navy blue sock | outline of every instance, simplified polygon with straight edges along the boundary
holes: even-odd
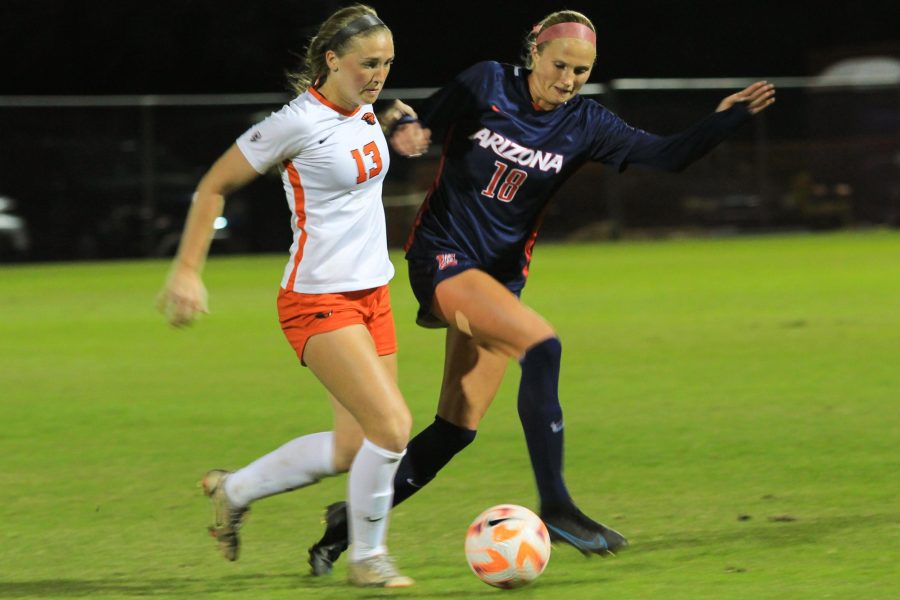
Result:
[[[438,472],[451,460],[454,455],[463,449],[475,439],[476,431],[460,427],[436,416],[435,421],[413,438],[408,444],[406,453],[401,461],[395,476],[393,504],[395,506],[414,494],[432,480]]]
[[[563,424],[562,411],[558,396],[558,386],[561,356],[561,344],[558,338],[554,337],[543,341],[528,350],[520,361],[522,372],[518,396],[518,410],[533,468],[543,511],[570,505],[571,499],[563,479]]]

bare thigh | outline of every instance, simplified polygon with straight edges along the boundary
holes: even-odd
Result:
[[[535,311],[522,304],[516,296],[494,278],[482,271],[471,269],[437,284],[432,310],[449,324],[446,342],[445,367],[438,414],[453,423],[474,430],[489,407],[500,385],[510,358],[518,359],[532,346],[555,335],[553,328]]]
[[[499,351],[518,359],[532,346],[556,334],[553,329],[542,316],[520,302],[518,298],[503,285],[485,272],[475,269],[470,269],[443,281],[436,286],[432,308],[437,315],[447,322],[449,326],[469,335],[479,344]]]
[[[405,448],[411,425],[411,416],[396,382],[396,370],[392,371],[388,362],[378,356],[374,343],[367,329],[362,325],[352,325],[337,330],[313,336],[307,343],[303,355],[304,361],[331,394],[361,428],[363,435],[377,445],[398,452]]]

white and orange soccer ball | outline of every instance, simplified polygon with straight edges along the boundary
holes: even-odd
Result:
[[[542,573],[548,562],[551,549],[548,531],[541,519],[529,509],[517,505],[503,504],[488,509],[478,516],[468,528],[465,544],[465,551],[468,562],[474,573],[487,584],[502,588],[516,588],[530,583]]]

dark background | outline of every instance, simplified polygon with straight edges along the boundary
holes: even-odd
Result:
[[[785,76],[815,74],[837,57],[857,54],[896,53],[900,36],[900,9],[896,0],[741,2],[726,1],[476,2],[461,0],[450,2],[375,1],[371,3],[394,32],[397,62],[389,83],[396,87],[438,86],[471,63],[488,58],[515,63],[521,39],[529,27],[547,13],[566,7],[585,12],[598,28],[598,62],[592,79],[599,82],[622,77]],[[282,91],[284,70],[291,67],[318,23],[335,9],[349,3],[326,0],[143,0],[0,0],[0,94],[109,94],[255,92]]]

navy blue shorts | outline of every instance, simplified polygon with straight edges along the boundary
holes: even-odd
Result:
[[[427,328],[446,328],[448,324],[432,313],[431,307],[436,286],[446,279],[470,269],[478,269],[487,273],[496,279],[515,295],[519,297],[525,284],[525,277],[520,273],[513,277],[499,277],[483,268],[480,264],[458,253],[448,253],[438,253],[434,259],[427,259],[407,257],[408,267],[408,273],[412,290],[419,304],[416,320],[417,325]]]

